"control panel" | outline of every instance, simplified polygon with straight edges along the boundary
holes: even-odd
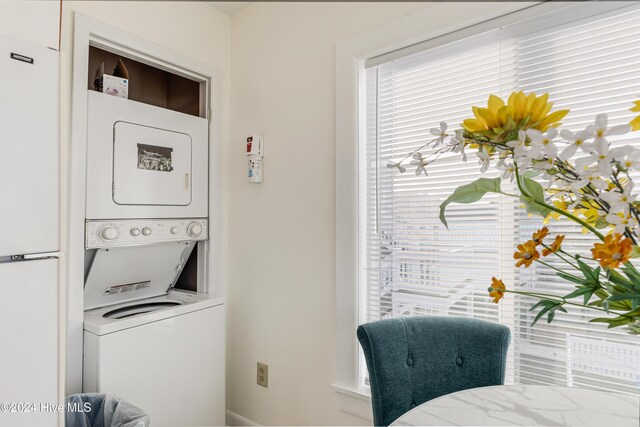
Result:
[[[206,240],[208,236],[207,219],[164,219],[160,220],[125,220],[103,221],[86,221],[86,248],[89,249],[109,247],[128,246],[157,243],[184,241],[195,241]]]

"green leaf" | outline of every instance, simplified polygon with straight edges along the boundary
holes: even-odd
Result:
[[[572,292],[564,296],[565,299],[569,299],[578,297],[587,293],[593,293],[593,289],[589,287],[585,286],[581,286]]]
[[[558,302],[555,306],[551,308],[548,314],[547,321],[547,323],[551,323],[553,321],[555,314],[556,310],[560,309],[559,310],[565,312],[563,313],[567,313],[567,310],[562,307],[561,303]]]
[[[594,225],[596,229],[602,229],[608,227],[609,225],[608,221],[603,217],[598,217]]]
[[[630,254],[631,259],[632,258],[636,258],[640,257],[640,247],[636,245],[634,245]]]
[[[606,301],[607,302],[613,302],[620,301],[629,300],[637,298],[640,298],[640,293],[637,293],[633,292],[631,293],[626,293],[616,294],[609,297]]]
[[[522,184],[527,193],[537,202],[544,203],[544,190],[541,184],[530,178],[526,176],[522,178]]]
[[[533,178],[537,176],[540,176],[542,172],[537,170],[527,170],[522,176],[525,178]]]
[[[532,326],[534,326],[541,317],[551,309],[552,308],[548,306],[539,311],[531,325]]]
[[[549,214],[550,210],[544,206],[541,205],[529,198],[521,197],[520,200],[524,205],[525,208],[528,213],[541,216],[541,217],[545,217]]]
[[[627,275],[629,279],[623,278],[624,283],[620,283],[613,280],[611,281],[627,289],[632,288],[640,291],[640,274],[632,267],[630,263],[628,263],[622,267],[622,271]],[[617,275],[618,273],[613,272]]]
[[[556,275],[568,281],[581,285],[586,285],[588,282],[586,280],[578,278],[572,275],[566,273],[558,272],[557,271]]]
[[[618,316],[614,318],[598,318],[592,319],[588,322],[599,323],[608,323],[608,328],[612,328],[620,326],[630,323],[634,320],[632,316]]]
[[[524,205],[527,212],[533,214],[545,217],[549,214],[550,210],[545,206],[544,193],[544,189],[539,183],[531,178],[536,175],[528,172],[522,177],[521,182],[523,189],[530,197],[525,196],[523,195],[520,199]]]
[[[480,200],[485,194],[490,192],[495,193],[501,193],[500,182],[500,178],[495,178],[491,179],[487,178],[480,178],[469,184],[458,187],[440,206],[440,213],[439,217],[442,223],[448,228],[448,225],[445,216],[445,208],[451,203],[455,203],[468,204]]]
[[[585,277],[589,282],[597,284],[599,283],[599,274],[600,270],[595,270],[581,260],[577,260],[578,266]]]
[[[537,303],[530,307],[528,311],[532,311],[538,307],[544,305],[545,305],[549,302],[546,300],[541,300],[537,302]]]
[[[555,314],[554,313],[556,309],[561,308],[562,303],[558,301],[546,300],[541,300],[532,306],[529,310],[529,312],[540,306],[544,306],[538,313],[534,319],[531,326],[535,325],[539,319],[543,317],[547,313],[549,313],[547,320],[549,324],[553,319]],[[563,312],[567,310],[562,309]]]
[[[607,276],[608,280],[617,285],[622,287],[627,288],[631,285],[631,282],[626,278],[613,269],[609,269],[607,272]],[[621,268],[624,272],[625,268],[625,267]]]
[[[593,295],[594,292],[592,291],[588,293],[585,293],[584,295],[584,299],[583,303],[585,306],[588,305],[589,301]]]

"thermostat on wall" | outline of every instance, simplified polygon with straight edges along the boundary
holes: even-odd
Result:
[[[248,174],[249,182],[256,183],[262,183],[263,155],[263,138],[259,135],[252,135],[246,138],[246,153],[248,160]]]

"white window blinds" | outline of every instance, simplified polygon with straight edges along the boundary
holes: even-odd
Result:
[[[640,337],[586,322],[593,314],[580,309],[557,315],[552,324],[541,323],[531,326],[535,313],[527,311],[535,301],[509,294],[497,305],[492,303],[486,291],[493,275],[502,278],[508,286],[565,295],[574,288],[547,268],[516,269],[513,258],[516,243],[527,241],[543,222],[538,218],[531,218],[511,199],[492,196],[470,205],[451,205],[448,211],[449,230],[438,221],[439,205],[457,187],[483,176],[499,176],[494,166],[482,176],[475,153],[470,150],[466,164],[459,154],[442,157],[427,168],[428,176],[416,176],[411,169],[403,174],[385,165],[396,162],[431,138],[428,131],[443,120],[456,129],[463,119],[471,116],[471,105],[484,105],[490,93],[505,97],[514,90],[550,94],[556,108],[570,108],[571,114],[562,122],[577,130],[593,120],[597,113],[607,112],[612,123],[627,123],[634,115],[628,111],[634,100],[640,98],[640,8],[626,7],[603,14],[585,16],[570,10],[515,24],[380,64],[366,71],[366,137],[361,148],[360,217],[361,264],[360,268],[361,322],[389,317],[426,314],[474,317],[508,324],[513,333],[507,382],[578,386],[638,393],[640,385]],[[593,241],[570,222],[551,221],[551,232],[568,234],[565,245],[586,254]],[[640,144],[637,137],[624,143]]]

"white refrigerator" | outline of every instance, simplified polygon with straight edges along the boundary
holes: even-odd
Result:
[[[60,338],[59,331],[58,253],[59,249],[59,196],[60,178],[58,101],[59,97],[59,59],[56,51],[0,35],[0,426],[57,426],[59,413],[58,368]]]

